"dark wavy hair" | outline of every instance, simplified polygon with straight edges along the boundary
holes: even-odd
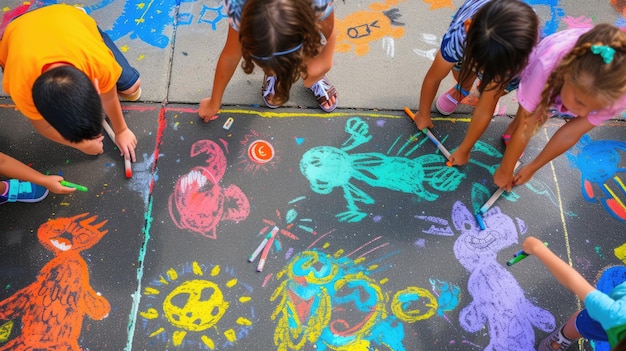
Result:
[[[104,114],[100,97],[91,80],[81,71],[70,65],[63,65],[46,71],[36,79],[32,89],[32,95],[34,103],[38,111],[51,126],[58,131],[63,138],[74,143],[92,139],[100,135],[102,131],[102,122]]]
[[[273,72],[277,79],[274,98],[271,103],[282,104],[288,100],[291,87],[300,77],[306,78],[307,70],[306,59],[317,56],[322,49],[320,30],[314,11],[309,0],[247,0],[242,13],[239,35],[242,51],[243,60],[242,67],[245,73],[249,74],[253,72],[255,64],[265,70]],[[301,49],[281,56],[274,53],[288,51],[299,46],[302,45]]]
[[[528,58],[538,40],[539,26],[539,19],[532,7],[520,0],[492,0],[483,6],[473,17],[466,38],[459,81],[461,85],[476,72],[482,73],[481,83],[478,88],[481,92],[492,83],[496,84],[494,88],[505,87],[511,80],[519,75],[528,62]]]

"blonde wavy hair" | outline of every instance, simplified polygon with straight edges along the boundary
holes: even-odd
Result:
[[[549,77],[542,92],[541,100],[534,113],[538,121],[535,132],[543,125],[550,116],[550,108],[560,93],[566,79],[579,88],[605,102],[607,106],[626,94],[626,33],[611,24],[599,24],[580,37],[571,51],[565,55]],[[601,55],[592,53],[592,46],[608,46],[615,50],[611,61],[607,64]]]

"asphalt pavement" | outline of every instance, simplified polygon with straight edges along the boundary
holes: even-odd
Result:
[[[38,204],[4,204],[0,208],[0,350],[9,350],[21,343],[41,349],[123,350],[532,350],[541,339],[568,319],[582,304],[532,256],[508,266],[526,236],[533,235],[548,243],[550,248],[592,282],[604,267],[626,263],[625,220],[626,123],[621,116],[587,134],[576,146],[539,171],[530,182],[500,196],[483,216],[483,230],[474,216],[496,190],[491,176],[505,151],[499,137],[517,108],[514,93],[502,98],[495,117],[464,167],[447,167],[440,151],[405,116],[403,107],[417,108],[420,85],[459,1],[442,0],[336,1],[335,14],[339,34],[334,67],[328,76],[339,91],[339,108],[332,114],[322,113],[309,90],[296,83],[287,106],[275,110],[265,109],[260,96],[262,72],[246,75],[239,68],[226,91],[220,117],[206,124],[197,117],[198,100],[210,94],[214,69],[229,26],[220,1],[136,1],[102,0],[79,3],[99,22],[142,75],[143,94],[139,102],[123,103],[125,118],[139,140],[132,178],[125,177],[124,162],[114,144],[106,138],[104,155],[90,156],[50,142],[37,134],[5,94],[0,100],[0,150],[47,174],[62,174],[67,180],[86,186],[89,191],[49,196]],[[626,27],[624,5],[618,1],[528,0],[540,16],[544,35],[570,27],[606,22]],[[434,114],[434,134],[449,150],[459,145],[470,119],[475,93],[449,118]],[[521,162],[532,159],[564,121],[553,118],[533,139]],[[579,350],[608,350],[607,343],[580,342]],[[47,238],[72,247],[65,251],[51,251]],[[22,1],[3,0],[4,12],[21,5]],[[446,79],[440,90],[446,91],[453,81]],[[258,246],[258,258],[248,260]]]

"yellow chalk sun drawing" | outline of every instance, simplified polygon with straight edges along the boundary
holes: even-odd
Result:
[[[169,345],[177,347],[187,345],[196,349],[213,350],[235,344],[241,337],[245,336],[252,327],[253,309],[250,305],[251,301],[250,293],[252,288],[239,282],[232,274],[221,274],[221,267],[216,265],[208,269],[194,261],[179,271],[173,268],[168,269],[166,273],[153,281],[143,292],[144,309],[139,314],[143,318],[150,337],[164,342]],[[245,316],[240,315],[241,312],[247,312]]]

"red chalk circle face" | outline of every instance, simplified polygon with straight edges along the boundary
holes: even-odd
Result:
[[[274,156],[274,150],[272,145],[268,142],[264,140],[256,140],[249,145],[248,151],[248,155],[251,160],[256,163],[261,164],[269,162]]]

